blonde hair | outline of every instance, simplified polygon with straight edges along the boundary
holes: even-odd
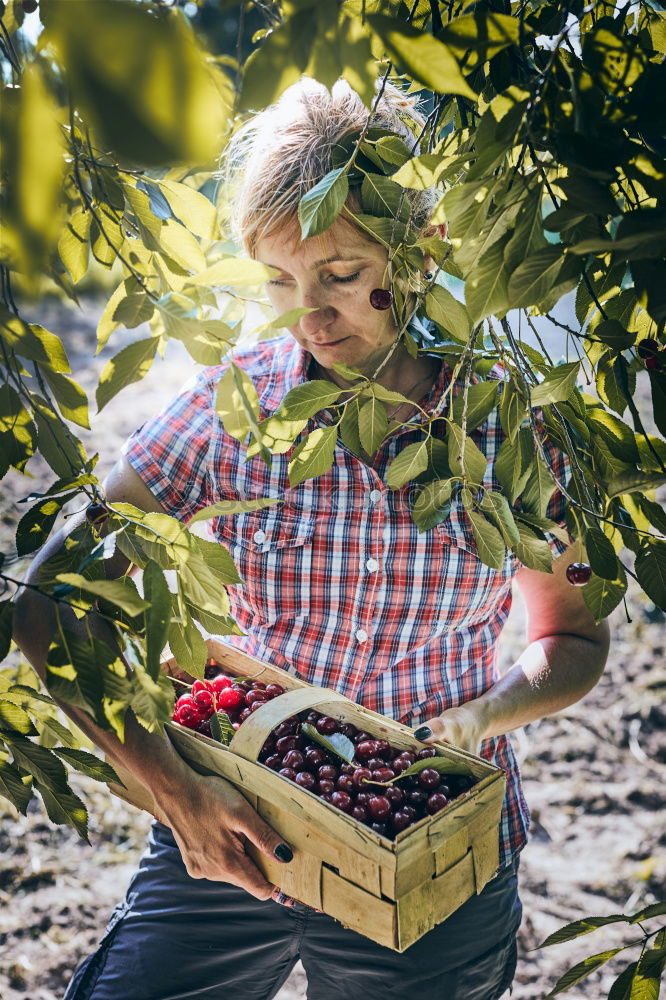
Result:
[[[295,219],[300,198],[331,170],[334,147],[350,135],[359,134],[366,125],[390,131],[401,137],[415,156],[419,151],[416,138],[426,121],[416,108],[416,100],[388,82],[372,116],[358,95],[344,80],[338,80],[331,90],[313,79],[304,77],[285,91],[275,104],[256,114],[235,133],[226,149],[218,176],[224,181],[231,204],[229,219],[233,237],[252,257],[258,240]],[[427,226],[437,197],[433,188],[422,191],[406,190],[412,224],[418,232]],[[361,211],[359,191],[352,187],[347,205],[354,211]]]

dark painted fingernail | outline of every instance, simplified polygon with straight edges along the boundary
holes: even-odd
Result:
[[[287,844],[281,842],[274,850],[274,854],[279,861],[286,863],[290,862],[293,858],[293,852]]]
[[[422,726],[414,731],[414,735],[416,739],[422,740],[429,739],[432,735],[432,730],[427,726]]]

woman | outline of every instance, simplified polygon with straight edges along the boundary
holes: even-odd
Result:
[[[506,770],[508,783],[500,831],[501,869],[486,889],[401,955],[381,947],[300,904],[275,906],[279,888],[268,884],[243,849],[246,839],[288,864],[293,852],[226,781],[193,773],[164,740],[148,734],[130,719],[124,745],[72,709],[72,715],[106,753],[129,768],[151,790],[164,822],[154,825],[148,850],[97,951],[77,970],[66,1000],[219,997],[223,991],[261,1000],[275,996],[299,956],[307,972],[309,1000],[370,1000],[408,994],[445,1000],[496,1000],[513,981],[521,907],[517,889],[518,856],[526,840],[528,813],[507,732],[580,699],[596,682],[603,670],[609,638],[605,624],[596,627],[579,593],[563,576],[572,555],[563,553],[550,575],[523,568],[511,554],[500,571],[481,564],[461,501],[436,528],[419,533],[410,516],[408,487],[392,491],[385,486],[386,469],[401,449],[423,437],[421,421],[433,412],[451,380],[451,371],[437,357],[405,350],[386,300],[387,251],[366,232],[341,217],[321,236],[301,241],[295,212],[300,197],[330,170],[335,148],[368,122],[364,106],[345,83],[328,90],[305,80],[255,120],[231,149],[243,162],[235,214],[236,229],[250,255],[276,269],[266,291],[278,314],[297,307],[309,308],[284,336],[233,353],[257,391],[262,418],[275,412],[287,391],[311,379],[326,379],[349,388],[335,364],[352,365],[413,402],[392,408],[396,429],[371,457],[338,439],[330,471],[291,489],[287,473],[289,454],[274,456],[270,468],[226,432],[215,411],[217,387],[227,365],[205,369],[167,408],[132,435],[106,484],[108,498],[186,519],[218,500],[280,495],[284,502],[266,510],[212,521],[212,534],[231,550],[245,585],[229,589],[233,612],[245,634],[228,640],[241,648],[415,727],[419,740],[443,739],[482,754]],[[510,608],[513,579],[527,602],[529,647],[501,680],[497,670],[497,641]],[[398,89],[387,87],[372,123],[409,139],[419,115]],[[488,486],[503,432],[493,414],[473,436],[488,459]],[[47,623],[39,637],[18,626],[19,644],[42,671],[49,636]],[[426,230],[432,193],[410,193],[410,211]],[[110,575],[125,572],[128,562],[116,554],[107,564]],[[323,409],[305,430],[331,425],[331,411]],[[561,521],[561,497],[556,493],[547,514]],[[47,545],[31,572],[59,546],[63,537]],[[561,476],[565,460],[547,444]],[[36,598],[23,597],[24,621]]]

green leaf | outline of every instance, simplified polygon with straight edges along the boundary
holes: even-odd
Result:
[[[26,736],[32,736],[37,734],[37,731],[33,725],[29,716],[22,708],[10,701],[0,698],[0,732],[17,733]]]
[[[661,900],[640,909],[629,918],[629,922],[633,924],[647,920],[657,916],[661,916],[666,914],[666,900]]]
[[[635,565],[635,571],[640,585],[651,600],[659,607],[666,610],[666,541],[649,538],[647,545],[642,545],[636,556]]]
[[[560,365],[548,372],[541,383],[531,389],[531,407],[539,407],[549,403],[555,403],[567,400],[576,383],[580,367],[580,361]]]
[[[214,543],[197,536],[193,536],[197,547],[203,557],[207,567],[218,577],[224,586],[235,585],[243,582],[228,550],[218,542]]]
[[[473,326],[487,316],[504,313],[510,305],[516,305],[508,296],[508,276],[503,257],[505,240],[501,240],[494,244],[483,254],[474,270],[468,275],[465,286],[465,296],[468,310]]]
[[[291,420],[308,419],[337,401],[342,391],[339,386],[329,380],[311,380],[296,386],[285,395],[276,414],[280,418]]]
[[[68,749],[61,747],[54,747],[53,752],[73,768],[90,778],[105,783],[113,782],[124,787],[122,782],[111,765],[92,754],[80,749]]]
[[[400,185],[381,174],[368,173],[364,176],[361,188],[362,205],[365,213],[378,217],[397,218],[404,222],[408,221],[410,213],[410,203]]]
[[[511,548],[520,562],[528,568],[539,571],[551,573],[553,557],[547,541],[540,537],[519,519],[517,525],[520,541]]]
[[[600,917],[593,916],[580,919],[565,925],[547,937],[538,947],[543,948],[571,940],[587,934],[612,923],[627,922],[629,918],[624,914],[614,914]]]
[[[333,426],[324,428],[318,428],[311,432],[296,448],[289,463],[288,470],[290,486],[294,488],[305,480],[321,476],[332,467],[337,439],[337,428]]]
[[[231,720],[226,712],[220,711],[213,714],[209,720],[211,729],[212,738],[225,745],[229,745],[235,733]]]
[[[202,679],[204,675],[205,663],[208,656],[208,648],[199,630],[189,618],[184,626],[172,620],[169,629],[169,646],[180,667],[184,669],[193,676]]]
[[[308,739],[318,743],[323,747],[349,763],[351,763],[355,755],[355,745],[348,737],[341,733],[337,733],[327,736],[320,734],[316,728],[308,723],[302,723],[301,730]]]
[[[545,298],[552,289],[558,285],[565,260],[563,247],[549,245],[525,258],[512,273],[508,285],[508,295],[513,307],[522,307],[538,303]]]
[[[201,521],[219,517],[232,516],[239,513],[244,513],[264,509],[274,504],[284,502],[276,497],[263,497],[258,499],[235,501],[221,501],[200,510],[188,520],[188,525]]]
[[[106,304],[98,323],[97,330],[97,354],[106,346],[111,335],[121,324],[121,320],[116,317],[116,312],[124,299],[131,294],[136,294],[140,287],[136,279],[130,276],[122,281],[116,288]]]
[[[390,59],[396,63],[416,81],[433,91],[444,94],[457,94],[476,101],[477,96],[465,80],[458,62],[448,47],[428,33],[423,32],[404,21],[381,15],[368,15],[366,19],[373,31],[379,36]]]
[[[506,545],[512,547],[520,542],[520,534],[509,503],[503,495],[494,491],[486,490],[483,495],[480,506],[482,510],[498,529]]]
[[[466,344],[470,336],[471,324],[465,305],[457,300],[448,289],[438,283],[431,287],[426,296],[425,303],[426,314],[432,320],[443,330],[451,335],[454,339]]]
[[[390,785],[396,783],[402,778],[418,774],[426,768],[431,768],[443,775],[461,775],[473,777],[468,767],[463,760],[454,759],[447,757],[431,757],[424,760],[418,760],[394,778],[383,784]]]
[[[468,56],[465,65],[468,70],[490,59],[500,51],[510,45],[518,43],[520,26],[517,18],[487,10],[480,10],[472,13],[456,17],[446,23],[437,36],[449,46],[457,57]]]
[[[636,334],[628,332],[622,324],[617,319],[606,319],[598,323],[594,328],[593,335],[607,345],[618,351],[622,351],[627,349],[633,345],[636,339]]]
[[[650,947],[645,950],[638,961],[637,967],[632,984],[630,1000],[658,1000],[663,971],[666,964],[666,949],[663,945],[665,935],[662,930],[653,941]]]
[[[14,757],[15,763],[30,773],[40,784],[56,791],[64,791],[67,787],[67,780],[66,771],[63,765],[51,751],[35,744],[24,737],[12,736],[10,742],[11,751]]]
[[[13,618],[14,606],[12,601],[8,599],[0,602],[0,663],[4,660],[10,650],[13,633]]]
[[[58,574],[56,579],[64,583],[110,601],[119,607],[130,616],[135,616],[146,610],[149,606],[148,602],[140,596],[133,580],[130,577],[116,580],[88,580],[83,575],[75,573]]]
[[[349,183],[347,174],[344,168],[337,168],[327,174],[300,199],[298,210],[302,239],[318,235],[328,229],[338,217],[347,198],[349,191]]]
[[[436,184],[438,176],[446,164],[445,158],[438,154],[426,153],[407,160],[391,177],[392,181],[406,188],[424,190]]]
[[[88,266],[90,228],[93,214],[88,210],[78,209],[67,219],[58,243],[58,251],[63,263],[70,273],[73,283],[76,284],[86,273]]]
[[[486,419],[497,403],[499,383],[493,380],[482,382],[469,386],[467,392],[467,404],[466,427],[468,433],[480,426]],[[452,407],[452,417],[458,425],[462,426],[464,395],[460,393],[454,397]]]
[[[613,546],[609,538],[596,526],[591,526],[586,529],[584,541],[590,565],[594,573],[603,579],[611,581],[618,580],[618,560]]]
[[[131,703],[131,708],[138,721],[150,732],[164,733],[164,723],[171,718],[174,701],[174,690],[170,679],[162,672],[156,679],[152,679],[140,663],[134,663],[133,680],[134,691]]]
[[[29,458],[34,454],[36,440],[35,426],[27,409],[23,406],[17,392],[6,382],[0,389],[0,477],[2,479],[11,466],[22,472]]]
[[[479,557],[484,564],[495,569],[503,569],[505,555],[505,544],[501,534],[494,525],[489,522],[486,518],[472,510],[468,510],[467,515],[470,519]]]
[[[40,720],[41,729],[40,740],[43,745],[51,748],[58,744],[64,744],[69,747],[74,748],[78,748],[79,742],[74,733],[57,719],[53,717],[47,717]]]
[[[28,360],[37,362],[45,368],[58,373],[72,373],[67,354],[61,339],[38,324],[27,324],[18,317],[12,315],[0,307],[0,327],[3,338],[10,347],[21,357]]]
[[[427,440],[413,443],[402,449],[391,462],[386,473],[386,483],[393,490],[398,489],[426,470],[428,466],[428,455]]]
[[[47,498],[42,500],[29,509],[20,520],[16,530],[16,546],[18,555],[26,555],[36,551],[48,538],[64,503],[72,494],[67,494],[59,498]]]
[[[294,14],[272,30],[260,46],[248,59],[244,68],[242,88],[238,104],[241,111],[261,109],[274,102],[287,87],[297,82],[307,65],[317,27],[316,10],[306,9]]]
[[[90,429],[88,409],[88,399],[85,390],[74,380],[63,374],[52,372],[46,369],[44,374],[64,418],[71,421],[84,428]]]
[[[259,400],[255,386],[245,371],[232,363],[226,373],[219,379],[216,395],[215,409],[223,424],[226,432],[239,441],[243,442],[258,420],[260,412]]]
[[[166,179],[156,179],[155,183],[163,189],[167,197],[170,207],[181,223],[197,236],[210,240],[218,238],[219,229],[215,205],[203,194],[186,184]]]
[[[473,441],[469,435],[465,436],[463,448],[463,436],[462,429],[452,421],[447,421],[448,428],[447,433],[448,455],[449,464],[453,475],[463,477],[478,485],[482,483],[488,463],[487,459]]]
[[[455,480],[435,480],[424,486],[412,508],[412,517],[420,532],[429,530],[448,517],[451,507],[450,501],[452,490]]]
[[[608,995],[608,1000],[630,1000],[630,992],[633,979],[637,966],[638,962],[631,962],[618,977],[613,984]]]
[[[214,263],[196,274],[187,277],[187,286],[226,287],[241,287],[247,285],[258,285],[276,276],[278,272],[273,268],[267,266],[256,260],[237,257],[228,257]]]
[[[388,419],[385,405],[374,396],[363,404],[359,413],[359,432],[361,443],[366,453],[371,456],[375,454],[388,433]]]
[[[588,609],[593,616],[597,624],[611,613],[619,604],[627,590],[626,576],[621,565],[618,561],[619,577],[612,582],[593,575],[589,583],[582,588],[583,599]]]
[[[521,425],[528,415],[527,404],[512,382],[504,382],[499,409],[500,419],[503,430],[509,440],[513,441]]]
[[[151,604],[144,611],[146,655],[146,669],[154,681],[158,676],[160,669],[162,651],[167,641],[172,608],[171,595],[164,573],[157,563],[151,560],[143,570],[143,585],[145,600]]]
[[[99,412],[119,392],[127,386],[142,379],[150,369],[154,360],[160,340],[156,335],[136,341],[124,348],[106,363],[100,375],[99,382],[96,392],[96,398]]]
[[[545,519],[545,515],[555,488],[555,485],[546,465],[539,452],[535,451],[526,484],[521,493],[522,512],[534,515],[538,518]]]
[[[56,788],[43,784],[39,780],[35,780],[34,786],[41,796],[48,815],[52,822],[60,825],[65,824],[72,826],[79,834],[81,838],[89,842],[87,826],[88,814],[84,804],[68,785],[63,788]]]
[[[616,955],[623,948],[614,948],[598,954],[590,956],[574,966],[559,979],[552,991],[548,994],[548,998],[552,997],[568,989],[585,978],[606,962]]]
[[[656,488],[666,483],[666,474],[646,472],[640,470],[621,473],[608,482],[607,487],[608,497],[612,498],[627,493],[639,492]]]
[[[23,783],[20,771],[13,765],[0,757],[0,794],[7,799],[23,814],[27,815],[27,807],[32,795],[31,787]]]

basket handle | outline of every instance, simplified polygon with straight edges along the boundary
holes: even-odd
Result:
[[[229,745],[230,750],[249,761],[255,762],[268,735],[279,723],[303,710],[316,707],[325,708],[336,702],[353,703],[343,695],[331,689],[311,687],[290,690],[264,704],[247,718],[236,732]]]

